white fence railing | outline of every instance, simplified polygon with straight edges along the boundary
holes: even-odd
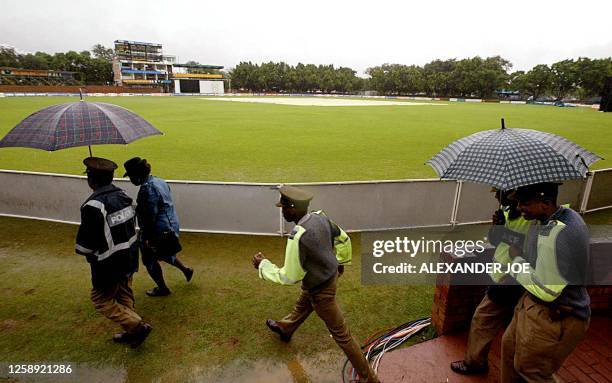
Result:
[[[418,180],[376,181],[296,184],[315,193],[312,209],[324,209],[337,222],[349,231],[370,231],[416,227],[461,225],[488,221],[497,205],[487,185],[432,179]],[[266,183],[233,183],[182,181],[169,181],[181,223],[181,230],[199,232],[274,235],[288,232],[291,228],[283,220],[278,209],[274,205],[278,199],[278,184]],[[83,176],[0,170],[0,215],[55,221],[76,224],[80,221],[80,205],[91,193]],[[567,203],[584,213],[612,207],[612,169],[595,171],[587,180],[568,181],[561,186],[559,202]],[[138,190],[125,179],[116,179],[114,183],[135,198]]]

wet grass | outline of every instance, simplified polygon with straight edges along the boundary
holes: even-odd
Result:
[[[135,275],[134,286],[137,311],[155,327],[151,336],[140,349],[134,350],[113,343],[109,338],[119,328],[95,312],[89,299],[90,277],[87,262],[73,251],[76,226],[10,218],[0,218],[0,303],[0,362],[13,363],[63,361],[115,371],[119,380],[126,379],[131,382],[150,381],[157,378],[162,382],[183,381],[187,379],[202,379],[216,369],[222,371],[228,365],[241,372],[258,370],[258,360],[271,361],[283,365],[301,358],[308,374],[313,374],[320,368],[327,368],[330,376],[339,377],[339,365],[345,358],[329,336],[322,321],[314,315],[306,321],[288,345],[280,342],[265,326],[265,319],[282,317],[289,312],[299,293],[299,287],[283,287],[259,280],[250,262],[251,255],[260,250],[281,265],[285,240],[278,237],[256,237],[229,235],[184,234],[182,260],[196,269],[194,280],[187,284],[178,270],[166,265],[165,274],[173,295],[159,299],[146,297],[144,291],[153,285],[143,268]],[[360,278],[359,236],[353,236],[356,258],[339,283],[338,299],[354,335],[362,341],[377,330],[393,327],[409,320],[430,315],[433,290],[432,286],[362,286]],[[307,364],[314,360],[319,360],[324,359],[320,365]]]
[[[124,106],[141,115],[166,134],[147,138],[125,146],[119,145],[94,147],[94,154],[114,159],[118,164],[135,155],[147,158],[153,165],[155,174],[167,179],[181,179],[225,181],[280,182],[302,182],[421,178],[435,177],[435,172],[424,162],[454,140],[477,131],[499,128],[500,118],[505,117],[507,126],[528,128],[561,134],[607,159],[594,164],[594,168],[612,167],[612,114],[583,108],[564,108],[528,105],[453,103],[443,106],[318,107],[224,102],[203,100],[197,97],[91,97],[89,101],[109,102]],[[82,147],[50,153],[32,149],[2,149],[0,153],[0,168],[75,174],[83,173],[81,160],[89,153]],[[0,137],[35,110],[54,104],[76,101],[75,97],[0,98]]]
[[[0,364],[36,362],[71,362],[81,374],[72,381],[174,382],[187,380],[232,382],[267,381],[287,381],[305,373],[314,381],[336,381],[344,357],[328,334],[322,322],[314,315],[306,321],[289,344],[282,343],[266,329],[265,318],[279,318],[288,313],[299,293],[299,287],[282,287],[259,280],[249,261],[253,252],[262,251],[276,263],[281,264],[285,240],[277,237],[199,234],[183,234],[184,251],[180,257],[196,270],[194,280],[187,284],[178,270],[165,265],[165,276],[174,294],[162,299],[147,298],[143,292],[153,284],[143,269],[137,273],[134,282],[137,311],[155,327],[151,336],[139,350],[133,350],[113,343],[109,337],[119,328],[96,313],[89,299],[89,269],[84,259],[73,252],[76,226],[37,221],[0,217],[0,323]],[[430,315],[433,293],[432,286],[361,286],[360,235],[353,235],[355,261],[340,280],[338,299],[354,335],[361,341],[379,330],[390,328],[410,320]],[[586,215],[587,224],[612,225],[612,210]],[[414,341],[433,337],[433,331],[428,331]]]

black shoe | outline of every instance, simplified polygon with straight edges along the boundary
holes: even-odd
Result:
[[[460,361],[451,362],[450,366],[452,371],[459,374],[466,375],[473,375],[486,374],[488,371],[488,365],[482,366],[471,366],[466,364],[464,360]]]
[[[171,294],[171,292],[168,288],[164,289],[158,288],[160,287],[156,287],[146,291],[147,296],[156,297],[166,296]]]
[[[131,340],[131,334],[130,334],[126,332],[121,332],[123,333],[117,333],[113,335],[113,341],[117,343],[129,343]]]
[[[267,321],[266,319],[266,324],[270,330],[276,333],[280,336],[281,341],[285,342],[289,342],[291,340],[292,334],[286,334],[274,320],[268,319]]]
[[[194,270],[191,268],[187,268],[187,269],[184,274],[187,282],[190,282],[193,276]]]
[[[130,347],[132,348],[136,348],[140,346],[148,336],[152,330],[152,326],[145,322],[141,322],[141,323],[136,330],[131,336]]]

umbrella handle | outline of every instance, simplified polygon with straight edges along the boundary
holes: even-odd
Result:
[[[578,157],[587,170],[588,173],[589,168],[586,162],[583,157],[579,154],[576,154],[576,157]]]

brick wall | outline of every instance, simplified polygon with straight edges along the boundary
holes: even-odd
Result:
[[[162,93],[162,88],[143,88],[114,86],[24,86],[4,85],[0,85],[0,92],[5,93],[79,93],[79,89],[82,89],[83,93]]]
[[[467,330],[469,327],[472,315],[484,295],[486,288],[486,284],[476,285],[461,285],[461,275],[457,274],[438,274],[436,282],[436,287],[434,295],[434,302],[432,308],[432,324],[439,335]],[[465,260],[449,254],[444,253],[440,255],[440,262],[451,263],[463,262]],[[491,259],[493,249],[487,249],[484,254],[479,256],[485,262]]]
[[[486,289],[486,285],[459,285],[461,276],[454,274],[439,274],[437,280],[432,309],[432,323],[438,335],[468,330],[475,309],[482,299]],[[604,281],[608,281],[612,276],[608,260],[612,251],[612,240],[604,241],[592,241],[591,248],[591,274],[598,274],[598,280],[601,284],[601,274],[603,265],[606,265],[604,269],[606,275]],[[612,286],[607,285],[589,286],[588,291],[591,298],[591,308],[594,315],[607,315],[612,316]],[[439,262],[462,262],[461,259],[448,254],[442,254]],[[494,249],[487,249],[478,261],[490,261]]]
[[[591,307],[593,314],[607,314],[612,316],[612,286],[595,286],[587,288],[591,299]]]

